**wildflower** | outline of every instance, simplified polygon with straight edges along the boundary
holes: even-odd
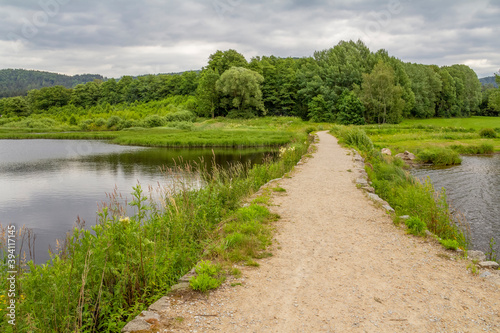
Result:
[[[119,220],[119,222],[124,223],[122,224],[127,225],[130,221],[129,217],[121,217]]]

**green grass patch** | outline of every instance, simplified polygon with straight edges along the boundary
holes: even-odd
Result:
[[[417,155],[419,161],[423,163],[431,163],[435,165],[440,166],[454,165],[461,164],[462,161],[457,151],[451,150],[453,149],[436,147],[434,148],[428,148],[418,152]]]

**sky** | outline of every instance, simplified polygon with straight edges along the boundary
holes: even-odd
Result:
[[[256,56],[303,57],[312,56],[314,52],[330,48],[342,40],[361,40],[374,52],[382,48],[403,61],[438,65],[467,64],[481,77],[490,76],[500,71],[500,0],[328,0],[324,1],[312,0],[268,1],[258,0],[149,0],[141,1],[119,0],[0,0],[0,68],[21,68],[56,72],[70,75],[88,73],[118,78],[124,75],[138,75],[177,72],[200,69],[207,64],[208,56],[218,50],[236,49],[249,60]]]

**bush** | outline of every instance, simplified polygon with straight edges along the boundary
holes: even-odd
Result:
[[[416,217],[411,217],[405,221],[405,223],[408,228],[408,232],[414,235],[418,236],[422,236],[424,233],[426,229],[426,224],[420,218]]]
[[[421,151],[417,154],[419,160],[424,163],[431,163],[435,165],[442,165],[440,166],[461,164],[462,161],[457,151],[447,148],[428,148]]]
[[[344,143],[350,146],[353,146],[357,148],[362,151],[371,152],[374,148],[373,144],[371,140],[364,131],[358,128],[345,128],[340,131],[340,135]]]
[[[107,120],[106,125],[106,126],[109,130],[110,129],[114,127],[116,128],[117,126],[122,120],[120,117],[116,116],[112,116]]]
[[[497,135],[494,129],[490,128],[484,128],[479,131],[479,133],[480,137],[485,138],[496,138],[497,136]]]
[[[145,118],[143,123],[145,127],[150,128],[164,126],[166,122],[164,118],[158,115],[150,115]]]
[[[196,118],[195,114],[192,112],[185,110],[180,110],[175,112],[167,114],[165,117],[166,122],[180,122],[182,121],[187,122],[193,122]]]
[[[457,250],[459,247],[459,243],[455,240],[446,239],[442,239],[441,241],[440,239],[440,243],[447,249],[453,250]]]
[[[197,290],[203,292],[219,287],[223,281],[223,278],[219,277],[221,272],[221,268],[220,264],[213,264],[209,261],[200,261],[195,269],[197,276],[190,279],[190,285],[193,290]]]

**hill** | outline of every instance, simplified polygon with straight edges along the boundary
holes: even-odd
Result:
[[[96,79],[101,80],[106,80],[102,75],[94,74],[85,74],[72,76],[61,74],[34,70],[16,69],[0,69],[0,98],[26,95],[29,90],[60,85],[70,89],[78,84],[90,82]]]
[[[490,77],[485,77],[478,80],[480,81],[482,85],[492,84],[497,88],[498,86],[496,82],[495,81],[495,76],[488,76]]]

